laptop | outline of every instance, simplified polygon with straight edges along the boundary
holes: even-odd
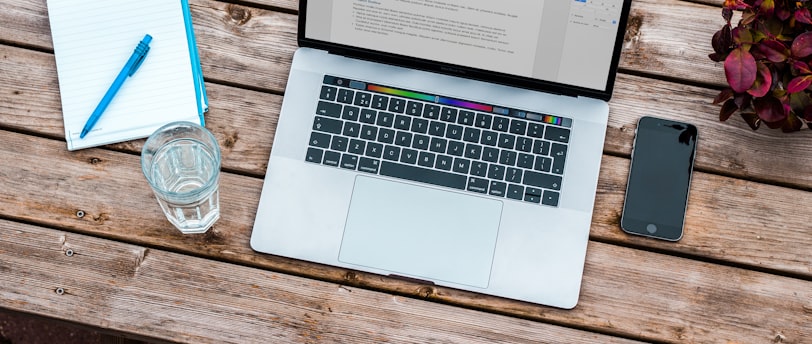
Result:
[[[607,104],[612,92],[630,0],[491,1],[487,0],[300,0],[298,47],[293,60],[251,238],[254,251],[567,309],[575,307],[579,296],[609,109]]]

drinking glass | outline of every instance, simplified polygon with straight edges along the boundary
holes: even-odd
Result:
[[[169,221],[184,234],[205,233],[219,218],[219,180],[221,159],[219,145],[211,132],[196,123],[188,122],[172,122],[156,130],[147,140],[142,150],[141,157],[142,171],[155,195],[160,206]]]

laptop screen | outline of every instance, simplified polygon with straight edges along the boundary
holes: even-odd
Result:
[[[333,48],[388,57],[386,61],[408,65],[415,64],[424,69],[431,64],[437,71],[534,88],[545,88],[533,86],[568,86],[572,91],[607,99],[611,92],[622,39],[622,30],[630,1],[618,0],[549,0],[543,1],[505,0],[313,0],[303,2],[306,20],[300,24],[300,43],[321,43]]]

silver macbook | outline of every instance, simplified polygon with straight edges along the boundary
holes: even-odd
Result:
[[[573,308],[578,301],[611,96],[630,0],[493,1],[487,0],[301,0],[298,49],[295,53],[251,239],[255,251],[514,299],[563,308]]]

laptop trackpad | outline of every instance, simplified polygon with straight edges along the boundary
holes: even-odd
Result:
[[[431,280],[449,282],[483,288],[487,288],[502,209],[501,201],[363,176],[358,176],[356,180],[339,256],[340,261],[357,265],[386,270],[394,274]]]

